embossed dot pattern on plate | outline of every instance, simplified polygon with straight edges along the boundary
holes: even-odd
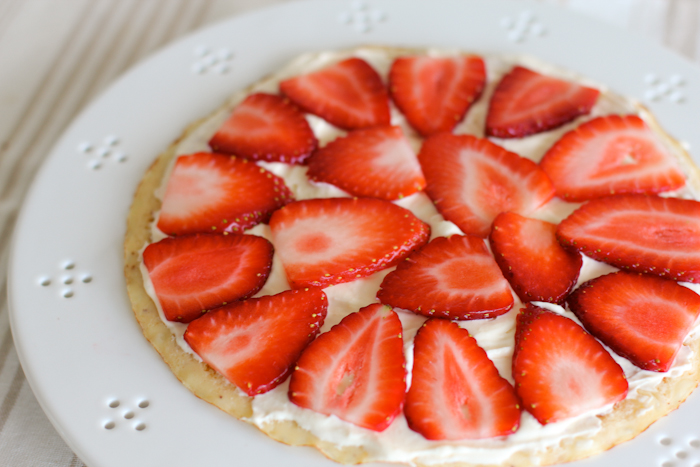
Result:
[[[387,15],[384,11],[377,9],[371,8],[366,2],[357,0],[352,2],[349,10],[342,11],[338,16],[338,21],[341,23],[351,27],[358,32],[363,33],[371,32],[376,24],[386,21]]]
[[[501,19],[501,27],[506,30],[508,40],[518,43],[522,43],[531,38],[541,37],[547,34],[546,28],[534,15],[531,11],[525,10],[516,17],[505,17]]]
[[[660,450],[660,454],[657,459],[656,465],[660,467],[700,467],[700,437],[685,438],[681,440],[667,435],[661,435],[657,440]]]
[[[59,272],[53,275],[43,275],[37,278],[38,285],[44,288],[50,288],[54,285],[60,288],[60,295],[64,298],[72,298],[75,294],[75,288],[79,287],[83,284],[88,284],[92,282],[93,278],[92,274],[86,271],[80,271],[76,269],[76,263],[72,260],[65,260],[59,264]]]
[[[113,430],[124,425],[136,431],[142,431],[146,429],[147,425],[141,418],[145,409],[147,409],[151,404],[149,400],[141,398],[136,398],[129,402],[125,402],[119,399],[111,398],[104,401],[109,415],[102,421],[102,427],[106,430]]]
[[[127,154],[122,151],[119,147],[120,141],[118,137],[114,135],[107,135],[98,143],[94,143],[88,140],[83,141],[78,144],[77,149],[78,153],[84,155],[88,156],[87,166],[93,170],[97,170],[101,169],[110,161],[117,163],[123,163],[127,161]]]
[[[686,98],[683,89],[686,83],[684,78],[680,75],[674,74],[667,77],[662,77],[654,73],[649,73],[643,78],[648,87],[643,97],[648,101],[658,102],[664,100],[679,104],[685,102]]]
[[[231,62],[234,56],[231,50],[224,47],[216,48],[205,45],[199,45],[194,50],[194,61],[191,68],[192,72],[199,75],[212,74],[216,74],[223,75],[228,73],[231,69]]]

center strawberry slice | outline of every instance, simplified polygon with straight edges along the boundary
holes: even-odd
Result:
[[[413,56],[397,58],[392,64],[389,75],[389,87],[393,100],[409,122],[421,135],[426,136],[440,132],[451,131],[463,118],[470,106],[480,96],[485,84],[486,72],[483,58],[476,56],[442,57]]]
[[[303,114],[292,104],[280,96],[262,93],[256,93],[250,95],[234,109],[231,115],[217,131],[208,143],[213,151],[230,154],[249,159],[296,164],[302,163],[313,151],[317,145],[317,140]]]
[[[510,211],[525,215],[530,214],[551,199],[554,195],[554,188],[548,177],[533,161],[521,157],[487,140],[468,135],[455,135],[448,133],[442,133],[430,137],[425,141],[418,156],[427,184],[425,190],[443,216],[455,224],[466,234],[488,236],[494,218],[502,212]]]
[[[307,175],[311,180],[330,183],[353,195],[363,197],[375,197],[390,200],[394,200],[408,196],[424,188],[425,181],[415,154],[400,127],[378,127],[352,131],[344,137],[339,137],[320,149],[309,159]]]
[[[528,218],[510,212],[501,214],[495,219],[489,239],[495,260],[517,294],[523,302],[540,301],[560,303],[575,285],[582,265],[582,258],[580,253],[566,250],[560,245],[555,236],[557,226],[545,221]]]
[[[640,117],[631,115],[625,116],[610,115],[593,119],[567,133],[549,149],[539,164],[549,176],[555,186],[558,196],[568,201],[577,202],[612,194],[633,193],[657,193],[680,188],[685,184],[685,178],[667,149]]]
[[[199,232],[241,232],[260,223],[268,220],[272,212],[293,199],[292,193],[286,186],[283,179],[246,160],[218,154],[206,153],[198,153],[178,157],[168,181],[157,225],[160,230],[169,235],[180,235]]]
[[[284,291],[276,295],[246,300],[219,308],[190,323],[184,335],[186,342],[205,362],[249,395],[253,396],[273,389],[286,379],[304,349],[316,336],[325,319],[328,302],[325,295],[319,288]]]
[[[454,235],[450,237],[439,237],[398,264],[397,269],[391,272],[384,278],[377,296],[382,303],[409,310],[421,315],[463,320],[495,317],[504,313],[513,307],[514,300],[507,283],[486,247],[484,240],[479,237]]]
[[[388,93],[378,73],[365,61],[359,58],[349,58],[318,71],[284,80],[280,84],[280,91],[305,111],[317,115],[333,125],[346,130],[385,125],[390,124],[390,110]]]
[[[617,353],[641,368],[647,370],[664,372],[669,370],[684,340],[700,313],[700,295],[672,281],[651,276],[621,271],[596,278],[583,284],[569,296],[566,302],[588,331]]]
[[[572,320],[529,303],[517,317],[514,353],[512,365],[516,391],[526,409],[543,425],[573,417],[618,402],[626,397],[628,384],[622,369],[598,341]]]
[[[414,340],[414,361],[410,388],[407,394],[404,411],[410,428],[431,440],[481,439],[509,435],[518,430],[521,412],[519,401],[513,388],[500,374],[485,352],[467,330],[459,327],[456,323],[437,319],[430,319],[420,328]]]
[[[588,114],[600,95],[598,90],[564,80],[541,74],[520,66],[516,66],[504,76],[497,86],[490,101],[486,122],[486,135],[502,138],[518,138],[556,128],[579,116]]]
[[[617,195],[592,200],[582,206],[559,224],[557,236],[562,245],[573,248],[592,258],[623,269],[652,274],[679,281],[700,282],[700,202],[675,198],[664,198],[652,195]]]
[[[295,404],[322,414],[335,416],[352,424],[375,431],[384,431],[401,411],[405,397],[406,385],[405,359],[403,352],[402,325],[396,313],[389,308],[379,304],[373,304],[347,316],[329,331],[320,335],[302,354],[292,374],[289,389],[289,398]]]
[[[298,201],[289,204],[274,213],[270,220],[273,243],[284,267],[288,279],[292,287],[323,286],[351,281],[394,265],[425,243],[429,237],[429,226],[418,219],[409,211],[387,201],[370,198],[329,198]]]
[[[194,234],[165,239],[147,246],[143,253],[143,259],[151,282],[166,319],[172,321],[189,322],[211,309],[218,307],[230,302],[252,296],[262,288],[266,281],[271,269],[273,249],[269,241],[261,237],[249,235]]]

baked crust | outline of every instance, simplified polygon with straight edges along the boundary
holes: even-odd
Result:
[[[176,377],[195,395],[237,418],[248,422],[253,414],[252,398],[246,395],[207,365],[182,348],[169,328],[162,320],[156,305],[146,291],[141,271],[142,249],[155,240],[152,236],[152,224],[161,204],[157,194],[177,155],[179,144],[207,122],[206,118],[191,124],[175,142],[154,161],[139,184],[128,216],[125,240],[125,272],[127,289],[134,314],[145,336],[169,366]],[[639,390],[644,396],[644,402],[633,399],[626,399],[616,404],[612,410],[600,416],[601,428],[594,436],[586,435],[564,438],[559,444],[536,451],[518,451],[501,464],[487,464],[459,462],[438,464],[445,467],[471,467],[491,465],[505,465],[521,467],[536,465],[546,465],[577,460],[596,454],[635,437],[655,421],[677,408],[696,387],[700,378],[700,333],[696,333],[685,341],[692,351],[689,370],[678,376],[664,378],[654,391]],[[345,464],[379,461],[362,446],[340,446],[321,439],[292,421],[277,421],[262,424],[259,428],[270,437],[287,444],[314,446],[331,459]],[[666,140],[684,171],[692,190],[700,193],[700,173],[680,144],[662,130],[649,111],[637,104],[639,113]],[[275,75],[266,78],[236,94],[212,115],[228,114],[233,107],[251,92],[273,90],[279,80],[292,75],[295,67],[287,67]],[[408,54],[426,53],[421,49],[374,47],[390,57]],[[354,54],[356,49],[336,53],[337,61]],[[552,133],[552,142],[557,138],[576,122]],[[416,459],[415,465],[428,466]],[[489,88],[481,99],[487,100]]]

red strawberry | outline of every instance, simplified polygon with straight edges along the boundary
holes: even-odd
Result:
[[[410,388],[407,394],[404,411],[409,427],[431,440],[481,439],[509,435],[518,430],[521,411],[518,399],[511,384],[499,375],[498,371],[485,352],[467,330],[459,327],[456,323],[437,319],[429,319],[419,330],[414,341],[414,361]]]
[[[324,293],[318,288],[288,290],[276,295],[251,299],[221,307],[195,320],[188,325],[184,338],[193,350],[209,365],[250,396],[266,392],[274,388],[286,379],[304,349],[316,336],[326,317],[328,301]]]
[[[596,278],[583,284],[572,293],[567,300],[568,305],[580,320],[586,329],[614,351],[644,370],[665,372],[669,370],[678,351],[700,312],[700,296],[689,289],[669,280],[645,275],[621,271]]]
[[[189,322],[211,309],[233,301],[249,297],[258,292],[266,282],[271,268],[273,249],[269,241],[261,237],[250,235],[194,234],[165,239],[147,246],[143,253],[143,259],[159,302],[166,318],[171,321]]]
[[[679,281],[700,282],[700,202],[684,199],[666,198],[650,195],[617,195],[589,201],[561,222],[557,230],[557,236],[562,245],[577,249],[587,256],[623,269],[652,274]]]
[[[405,359],[403,352],[402,326],[397,314],[387,307],[377,304],[372,304],[346,316],[341,322],[312,342],[301,356],[292,374],[289,389],[289,399],[296,405],[327,415],[335,415],[341,419],[361,427],[376,431],[384,431],[401,411],[405,397],[406,385]]]
[[[397,58],[392,64],[389,75],[389,87],[392,98],[409,122],[421,135],[426,136],[440,132],[451,131],[457,123],[461,121],[472,103],[478,99],[485,85],[486,72],[482,57],[474,56],[442,57],[413,56]]]
[[[611,194],[632,193],[657,193],[680,188],[685,184],[685,179],[668,150],[640,118],[632,115],[624,116],[611,115],[594,119],[567,133],[549,149],[540,163],[543,170],[548,174],[556,189],[558,196],[569,201],[578,202]]]
[[[486,135],[504,138],[518,138],[556,128],[582,115],[588,114],[598,98],[599,90],[580,85],[564,80],[540,74],[521,66],[517,66],[504,76],[497,86],[490,101],[486,122]]]
[[[498,316],[512,308],[514,301],[507,283],[487,249],[483,239],[478,237],[454,235],[450,237],[438,237],[403,261],[399,263],[397,269],[391,272],[384,278],[377,296],[382,303],[412,311],[418,314],[453,319],[478,319]]]
[[[486,139],[482,139],[469,135],[457,135],[442,133],[428,138],[424,143],[418,156],[422,169],[427,181],[426,192],[434,202],[439,212],[448,220],[456,224],[465,234],[488,236],[493,219],[501,212],[511,211],[526,215],[534,211],[553,197],[554,189],[546,174],[533,162],[508,151]]]
[[[517,317],[513,371],[516,391],[526,409],[542,424],[560,421],[620,401],[626,397],[628,384],[622,369],[600,343],[572,320],[528,303]]]
[[[400,127],[378,127],[352,131],[347,136],[338,138],[317,151],[309,160],[308,176],[311,180],[330,183],[353,195],[363,197],[375,197],[389,200],[393,200],[407,196],[423,189],[426,184],[415,154]]]
[[[582,264],[582,259],[579,253],[566,250],[558,243],[555,235],[557,226],[545,221],[523,217],[515,213],[501,213],[495,220],[489,239],[496,262],[522,302],[539,301],[561,303],[576,283]]]
[[[234,155],[254,160],[275,161],[297,164],[302,163],[313,151],[317,145],[317,141],[308,123],[301,112],[291,103],[279,96],[262,93],[256,93],[250,95],[234,109],[230,117],[208,142],[213,151]]]
[[[246,160],[207,152],[178,157],[167,185],[157,226],[160,230],[169,235],[180,235],[199,232],[240,232],[269,219],[272,212],[293,199],[292,194],[281,178]]]
[[[280,90],[305,111],[319,116],[335,126],[348,130],[374,126],[388,125],[390,121],[389,99],[387,91],[379,75],[368,63],[359,58],[350,58],[316,72],[295,77],[280,82]]]
[[[274,213],[270,221],[274,245],[284,267],[288,279],[293,288],[312,286],[325,286],[354,280],[392,266],[424,244],[429,238],[429,226],[418,219],[409,211],[387,201],[370,198],[328,198],[299,201],[289,204]]]

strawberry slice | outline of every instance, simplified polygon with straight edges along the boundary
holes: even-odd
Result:
[[[429,319],[419,330],[414,341],[414,361],[410,388],[407,394],[404,411],[409,427],[430,440],[482,439],[513,434],[519,427],[521,411],[518,398],[511,384],[499,375],[498,371],[485,352],[467,330],[459,327],[456,323],[438,319]]]
[[[519,138],[559,127],[581,115],[588,114],[598,98],[598,90],[560,79],[540,74],[521,66],[517,66],[504,76],[497,86],[490,101],[486,122],[486,135],[502,138]]]
[[[298,108],[280,96],[262,93],[255,93],[250,95],[234,109],[227,121],[219,128],[208,143],[214,152],[226,153],[253,160],[299,164],[309,157],[317,146],[317,141],[308,123]]]
[[[405,197],[423,189],[426,184],[415,154],[400,127],[389,126],[365,129],[352,131],[345,136],[336,139],[317,151],[309,160],[309,169],[306,175],[313,181],[330,183],[355,196],[379,198],[393,200]]]
[[[273,252],[272,244],[264,238],[250,235],[193,234],[171,238],[167,238],[147,246],[143,253],[143,259],[156,295],[166,319],[170,321],[189,322],[211,309],[233,301],[249,297],[258,292],[264,285],[270,272]]]
[[[633,115],[621,116],[612,115],[593,119],[567,133],[549,149],[539,164],[553,182],[558,196],[568,201],[577,202],[612,194],[633,193],[657,193],[677,189],[685,185],[685,180],[672,155],[641,118]]]
[[[293,288],[312,286],[325,286],[354,280],[392,266],[428,241],[430,227],[418,219],[409,211],[387,201],[371,198],[327,198],[293,202],[275,212],[270,220],[273,242],[284,267],[288,279]]]
[[[561,222],[557,230],[557,236],[562,245],[573,248],[592,258],[623,269],[652,274],[679,281],[700,282],[700,202],[675,198],[662,198],[657,196],[628,194],[595,199],[586,203]]]
[[[512,308],[514,301],[507,282],[486,247],[484,240],[478,237],[454,235],[450,237],[437,237],[424,247],[411,255],[384,278],[376,297],[383,303],[408,310],[421,315],[463,320],[488,318],[500,315]]]
[[[514,354],[512,365],[516,391],[526,409],[543,425],[562,420],[618,402],[626,397],[628,384],[622,369],[598,341],[572,320],[529,303],[517,317]]]
[[[545,221],[523,217],[518,214],[509,212],[501,214],[496,218],[489,238],[494,257],[503,274],[523,302],[538,301],[561,303],[577,281],[582,264],[582,258],[579,253],[566,250],[558,243],[555,235],[557,226]]]
[[[587,330],[618,354],[628,359],[637,366],[645,370],[664,372],[669,370],[684,340],[700,313],[700,296],[689,289],[672,281],[652,276],[621,271],[596,278],[583,284],[572,293],[566,301]]]
[[[223,306],[195,320],[188,325],[184,338],[197,355],[205,362],[250,396],[261,394],[273,389],[286,379],[302,352],[316,336],[326,317],[328,301],[323,291],[317,288],[288,290],[276,295],[251,299]]]
[[[289,400],[299,406],[326,415],[334,415],[341,419],[361,427],[378,432],[385,430],[400,412],[405,398],[406,384],[405,360],[403,352],[402,326],[397,314],[389,308],[378,304],[372,304],[346,316],[328,332],[322,334],[308,346],[299,359],[290,379]]]
[[[532,161],[521,157],[487,140],[468,135],[455,135],[448,133],[442,133],[430,137],[425,141],[418,156],[427,184],[425,191],[434,202],[439,212],[448,220],[453,222],[466,234],[487,236],[494,218],[502,212],[511,211],[526,215],[536,210],[554,196],[554,189],[547,175]]]
[[[389,74],[389,89],[393,100],[412,126],[423,136],[428,136],[439,132],[452,131],[456,124],[461,121],[472,103],[478,99],[485,85],[486,73],[483,58],[473,56],[443,57],[415,56],[397,58],[392,64]]]
[[[157,225],[160,230],[169,235],[180,235],[199,232],[241,232],[261,222],[266,222],[274,210],[293,200],[293,195],[281,178],[246,160],[224,155],[208,153],[197,153],[191,155],[181,156],[177,159],[167,185]]]
[[[379,75],[367,62],[359,58],[350,58],[318,71],[284,80],[280,84],[280,90],[303,110],[321,117],[333,125],[346,130],[390,124],[390,114],[388,93]]]

